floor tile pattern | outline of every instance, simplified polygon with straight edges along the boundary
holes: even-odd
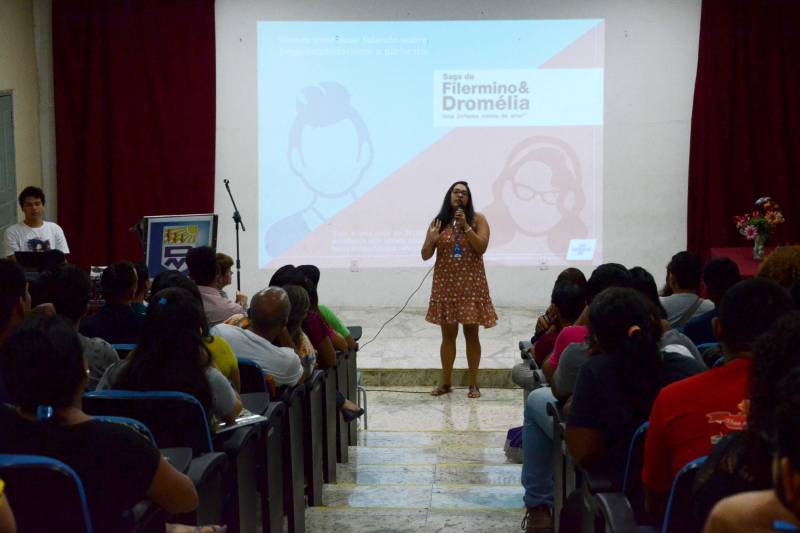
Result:
[[[322,507],[309,508],[306,513],[307,532],[396,532],[401,533],[518,531],[522,515],[522,490],[519,482],[521,466],[507,461],[503,449],[507,429],[521,425],[522,404],[518,390],[482,389],[483,397],[477,400],[467,399],[465,389],[440,397],[430,397],[429,388],[392,387],[393,392],[369,390],[369,431],[360,430],[357,447],[350,447],[350,463],[338,466],[338,483],[324,486]]]

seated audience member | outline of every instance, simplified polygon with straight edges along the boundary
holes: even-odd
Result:
[[[564,328],[572,326],[582,314],[586,304],[586,286],[565,280],[556,282],[551,294],[551,304],[548,319],[550,325],[548,329],[532,346],[534,360],[540,366],[544,363],[544,359],[552,352],[559,334]]]
[[[704,523],[711,509],[720,500],[736,493],[769,489],[772,485],[772,462],[770,436],[776,433],[775,407],[779,402],[776,384],[795,369],[800,367],[800,353],[797,349],[800,344],[800,312],[794,311],[777,320],[775,324],[754,343],[752,368],[749,384],[749,402],[746,410],[747,420],[745,428],[741,431],[728,434],[716,443],[696,477],[692,497],[695,519],[698,524]]]
[[[666,314],[660,302],[656,282],[650,273],[642,267],[637,266],[630,269],[631,279],[631,287],[641,293],[652,305],[662,327],[662,333],[659,343],[660,350],[681,354],[694,358],[705,367],[702,356],[693,342],[681,332],[671,327],[665,318]]]
[[[195,282],[202,297],[203,306],[209,325],[213,326],[223,322],[238,314],[246,314],[246,296],[242,301],[244,305],[232,302],[220,295],[219,290],[216,285],[218,272],[217,267],[216,255],[213,248],[206,246],[192,248],[185,256],[190,278]]]
[[[36,283],[40,296],[53,305],[57,314],[69,320],[78,330],[82,319],[87,311],[91,288],[88,274],[75,265],[65,265],[60,268],[43,274]],[[106,341],[98,337],[91,338],[77,333],[89,371],[86,390],[94,390],[107,368],[119,361],[119,357],[115,349]]]
[[[275,346],[280,337],[280,345],[293,344],[286,327],[290,312],[290,302],[286,291],[279,287],[270,287],[254,295],[249,310],[250,324],[247,330],[227,324],[219,324],[211,328],[211,333],[226,340],[237,357],[252,359],[261,367],[265,374],[271,375],[277,385],[295,385],[304,379],[304,371],[300,359],[293,348]]]
[[[704,369],[695,359],[679,354],[660,351],[659,343],[662,332],[659,318],[652,314],[652,305],[636,290],[625,288],[609,288],[595,298],[589,308],[590,343],[597,346],[596,353],[581,368],[573,396],[565,437],[571,456],[581,467],[597,467],[609,474],[616,490],[621,489],[629,442],[636,429],[648,419],[653,402],[662,387],[700,372]]]
[[[285,265],[276,271],[270,280],[269,286],[299,285],[306,289],[309,299],[309,309],[302,324],[303,331],[308,337],[317,353],[317,365],[324,369],[334,367],[336,363],[336,352],[331,339],[333,332],[329,325],[323,319],[317,308],[318,298],[314,284],[292,265]]]
[[[531,344],[535,343],[535,339],[548,331],[552,324],[555,311],[555,307],[551,304],[542,316],[538,317],[534,332],[534,336],[531,339]],[[584,274],[579,269],[570,267],[562,271],[557,278],[554,284],[563,281],[570,281],[584,288],[584,291],[587,282]]]
[[[766,257],[759,268],[756,277],[771,280],[787,289],[791,289],[795,282],[800,281],[800,245],[781,247],[777,248]]]
[[[699,257],[689,251],[683,251],[674,255],[667,266],[667,290],[664,292],[670,295],[661,297],[661,303],[665,310],[667,320],[673,328],[680,329],[692,318],[707,312],[714,308],[713,302],[703,299],[699,295],[702,272],[702,262]]]
[[[654,520],[659,520],[675,475],[689,461],[708,454],[712,446],[726,434],[743,429],[752,357],[753,342],[771,326],[778,318],[792,309],[792,302],[787,292],[775,283],[757,279],[743,281],[730,288],[722,300],[718,317],[714,322],[715,335],[720,341],[725,361],[724,365],[664,388],[656,400],[649,419],[650,424],[646,439],[642,478],[647,494],[647,508]]]
[[[151,284],[148,266],[142,261],[134,263],[134,267],[137,275],[137,286],[131,305],[132,309],[139,315],[143,317],[145,316],[147,308],[147,303],[146,301]]]
[[[150,442],[125,425],[96,422],[81,410],[81,399],[88,379],[80,342],[72,324],[60,317],[38,318],[33,316],[14,332],[0,351],[0,366],[4,375],[11,376],[7,384],[12,401],[17,407],[0,406],[0,453],[45,455],[60,460],[72,468],[82,481],[94,530],[102,532],[130,529],[123,522],[123,513],[142,500],[149,499],[169,513],[186,513],[194,510],[198,504],[198,496],[190,479],[173,468]],[[42,405],[52,408],[52,416],[45,419],[40,418]]]
[[[197,398],[208,414],[231,424],[243,408],[237,393],[225,377],[215,368],[211,354],[204,339],[210,336],[200,302],[188,290],[177,288],[168,288],[155,293],[151,298],[138,346],[127,358],[108,370],[99,384],[98,389],[108,388],[139,391],[168,390],[185,392]]]
[[[270,286],[283,286],[296,285],[304,288],[309,299],[309,308],[301,325],[304,332],[308,337],[316,353],[316,363],[318,367],[323,369],[335,367],[337,363],[335,350],[331,341],[332,330],[328,324],[324,321],[316,308],[317,304],[317,296],[315,284],[303,275],[297,268],[291,265],[285,265],[277,270],[270,280]],[[344,396],[341,392],[337,391],[336,404],[346,422],[351,422],[362,415],[364,410]]]
[[[80,330],[81,334],[87,337],[99,337],[112,344],[134,344],[138,342],[140,330],[144,319],[133,310],[131,305],[138,283],[135,269],[132,263],[125,261],[108,266],[101,275],[101,287],[105,301],[104,305],[94,314],[81,321]]]
[[[585,341],[588,333],[588,306],[574,325],[566,327],[559,333],[552,352],[541,367],[551,387],[554,397],[565,400],[572,392],[579,368],[589,357],[588,345]],[[612,263],[601,265],[595,269],[587,282],[586,299],[589,306],[594,297],[607,288],[612,287],[629,287],[632,281],[630,273],[623,265]],[[562,365],[562,355],[566,355],[568,348],[570,353],[565,365]],[[562,385],[567,386],[562,391]]]
[[[567,394],[555,389],[555,383],[551,381],[551,387],[541,387],[532,391],[528,396],[524,410],[523,439],[523,463],[521,480],[524,490],[524,501],[526,508],[526,515],[522,522],[529,532],[540,532],[552,530],[553,525],[552,510],[553,505],[552,418],[547,414],[546,407],[549,402],[555,401],[559,394],[566,394],[560,398],[566,399],[572,392],[572,386]],[[626,286],[630,284],[630,275],[624,266],[616,264],[605,264],[597,267],[591,275],[586,285],[586,296],[590,304],[594,297],[607,288],[613,286]],[[576,376],[581,364],[589,358],[588,351],[583,341],[589,331],[584,325],[565,327],[556,342],[556,350],[563,335],[570,330],[576,331],[570,342],[580,342],[561,349],[566,357],[568,351],[574,347],[579,346],[586,350],[580,364],[576,363],[574,372]],[[565,359],[555,370],[555,382],[559,382],[558,373],[562,371],[562,367],[573,364]],[[552,354],[543,366],[548,367]]]
[[[718,308],[726,291],[741,280],[739,269],[735,262],[728,258],[715,258],[708,262],[703,271],[703,280],[708,298],[714,303],[715,308],[689,320],[683,329],[683,333],[687,336],[696,344],[717,343],[713,331],[712,320],[718,316]]]
[[[778,383],[774,405],[770,406],[774,411],[774,430],[773,437],[776,449],[773,456],[773,488],[759,491],[747,492],[726,498],[718,503],[712,511],[705,528],[705,533],[742,533],[776,531],[800,531],[800,420],[797,415],[800,410],[800,369],[795,368],[792,372]]]
[[[214,365],[232,385],[236,391],[240,391],[240,375],[236,356],[228,342],[222,337],[211,335],[202,338],[206,349],[210,352]],[[165,271],[156,276],[152,283],[151,294],[155,294],[165,289],[174,287],[183,289],[189,292],[202,308],[202,298],[195,283],[187,277],[175,271]],[[209,329],[206,324],[204,330]]]
[[[285,285],[284,288],[289,298],[290,304],[290,312],[286,327],[296,352],[303,362],[304,367],[312,369],[316,366],[316,357],[314,348],[310,341],[302,329],[302,324],[309,310],[310,304],[307,291],[302,287],[295,285]]]
[[[323,319],[331,328],[336,333],[332,337],[332,341],[336,349],[341,351],[354,350],[358,350],[358,344],[353,338],[348,328],[344,326],[336,314],[331,309],[324,305],[318,304],[317,309]],[[301,265],[296,268],[313,284],[317,290],[320,277],[320,271],[315,265]]]
[[[7,259],[0,259],[0,299],[0,349],[7,339],[22,321],[31,308],[31,299],[28,289],[28,284],[23,270],[15,261]],[[10,401],[4,384],[4,376],[0,367],[0,404]]]
[[[220,295],[227,300],[231,300],[223,288],[231,285],[233,276],[232,267],[234,263],[233,258],[232,258],[226,254],[217,252],[216,257],[218,271],[215,283],[215,287],[218,288]],[[247,297],[242,293],[237,291],[235,301],[243,307],[247,307]]]

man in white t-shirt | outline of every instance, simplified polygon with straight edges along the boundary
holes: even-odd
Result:
[[[264,373],[272,376],[277,385],[295,385],[303,379],[304,371],[300,358],[292,348],[279,347],[272,343],[277,342],[291,346],[291,339],[285,327],[290,313],[289,297],[281,287],[270,287],[254,295],[249,310],[250,328],[246,330],[227,324],[219,324],[211,328],[211,334],[226,339],[237,357],[252,359],[261,366]]]
[[[55,223],[44,221],[45,194],[39,187],[28,186],[22,191],[18,198],[19,204],[24,214],[24,222],[9,226],[5,231],[5,256],[11,257],[16,252],[42,252],[50,250],[59,250],[65,254],[69,253],[69,248],[61,227]]]

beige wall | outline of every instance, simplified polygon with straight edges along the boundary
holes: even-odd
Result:
[[[0,5],[0,91],[12,91],[13,99],[14,138],[16,157],[15,165],[18,192],[28,185],[42,186],[42,172],[39,127],[39,84],[37,78],[37,65],[34,41],[34,13],[32,0],[1,0]]]

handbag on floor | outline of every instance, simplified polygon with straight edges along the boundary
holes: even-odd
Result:
[[[515,427],[508,430],[506,440],[504,446],[504,450],[507,458],[512,462],[521,464],[523,463],[522,446],[522,426],[518,427]]]

